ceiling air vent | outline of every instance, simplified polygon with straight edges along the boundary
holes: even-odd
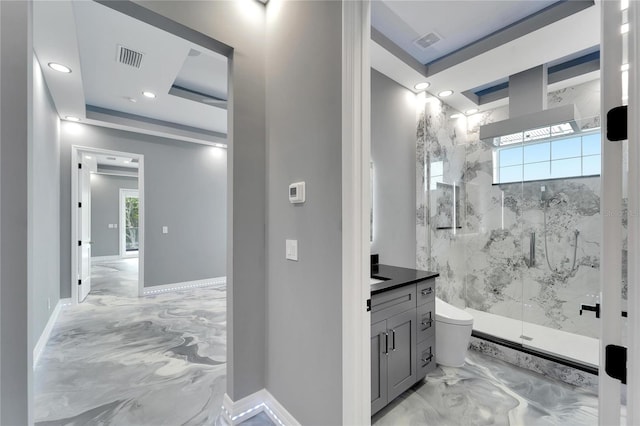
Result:
[[[142,59],[144,54],[133,50],[132,50],[120,45],[118,45],[117,61],[122,64],[123,64],[137,68],[140,68]]]
[[[139,163],[139,159],[135,158],[133,158],[132,160],[131,158],[131,163]]]
[[[438,33],[432,32],[421,37],[414,41],[414,45],[415,44],[422,49],[426,49],[441,40],[442,37],[437,34]]]
[[[107,155],[106,160],[115,161],[118,159],[115,157],[108,156]]]

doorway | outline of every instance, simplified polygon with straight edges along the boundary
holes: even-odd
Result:
[[[72,285],[72,303],[82,303],[92,290],[92,262],[112,261],[124,258],[137,258],[137,277],[136,294],[142,296],[144,285],[144,156],[140,154],[106,150],[88,147],[72,146],[71,174],[72,178],[71,205],[72,216],[71,241],[76,242],[71,255],[73,276]],[[133,180],[137,189],[117,187],[127,185],[123,183]],[[115,185],[118,192],[108,190]],[[98,191],[92,195],[92,186]],[[129,261],[126,269],[132,269]]]

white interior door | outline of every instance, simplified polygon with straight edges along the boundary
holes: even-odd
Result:
[[[92,157],[85,154],[81,154],[78,169],[78,199],[81,204],[78,205],[79,212],[78,217],[78,269],[77,273],[78,277],[78,302],[82,302],[90,292],[91,288],[91,247],[92,243],[91,236],[91,182],[90,184],[91,171],[95,171],[96,163]]]

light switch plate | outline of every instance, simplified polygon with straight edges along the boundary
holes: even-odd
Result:
[[[286,259],[289,260],[298,261],[298,241],[296,240],[291,240],[287,239],[286,242]]]
[[[163,226],[162,229],[162,233],[164,234],[168,234],[168,226]]]

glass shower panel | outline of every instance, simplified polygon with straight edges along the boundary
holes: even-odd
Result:
[[[528,247],[529,253],[523,272],[523,303],[522,342],[525,346],[594,367],[598,364],[600,325],[594,311],[580,311],[580,305],[597,306],[600,288],[599,278],[600,234],[600,130],[593,125],[599,121],[596,117],[578,123],[580,131],[572,136],[545,142],[549,148],[547,160],[537,164],[545,164],[550,172],[548,176],[525,178],[522,183],[523,193],[522,205],[523,246]],[[536,159],[541,159],[542,155],[539,151]]]
[[[528,247],[524,247],[522,207],[523,173],[523,143],[511,143],[501,149],[486,141],[478,141],[469,145],[466,152],[466,171],[463,179],[466,190],[465,205],[466,213],[462,236],[464,243],[464,262],[467,272],[465,283],[465,299],[468,311],[474,316],[474,329],[476,333],[495,337],[520,343],[522,334],[523,305],[522,301],[524,252]]]

